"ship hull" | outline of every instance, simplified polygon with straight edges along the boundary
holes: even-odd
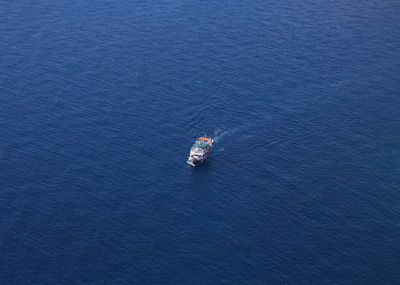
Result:
[[[201,159],[191,159],[189,158],[187,162],[189,164],[193,166],[199,165],[203,163],[209,158],[209,153],[207,156]]]
[[[191,149],[189,157],[187,161],[187,163],[191,165],[191,166],[195,166],[204,163],[209,157],[211,153],[211,151],[213,140],[210,138],[204,137],[200,137],[194,144]]]

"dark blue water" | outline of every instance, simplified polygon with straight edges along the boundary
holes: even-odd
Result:
[[[49,0],[33,1],[0,1],[0,284],[400,284],[400,2],[371,0],[198,1],[158,0],[151,1]],[[191,169],[185,162],[194,139],[206,132],[217,139],[212,159],[199,168]]]

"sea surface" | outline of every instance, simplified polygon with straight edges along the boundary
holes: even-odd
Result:
[[[194,1],[190,0],[72,0],[4,1],[0,6],[0,284],[311,284],[400,284],[400,2],[396,0],[253,0]],[[215,138],[212,158],[200,167],[192,168],[185,163],[196,136],[207,134]]]

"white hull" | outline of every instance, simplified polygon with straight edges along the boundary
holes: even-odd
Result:
[[[187,163],[192,166],[195,166],[202,163],[206,160],[208,159],[211,154],[211,152],[213,141],[211,138],[204,137],[200,137],[194,144],[191,149],[189,157]]]
[[[192,156],[189,156],[187,163],[193,166],[195,166],[199,164],[203,163],[209,158],[210,154],[207,154],[207,155],[199,159],[194,159],[190,157]]]

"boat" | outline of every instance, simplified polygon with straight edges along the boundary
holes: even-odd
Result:
[[[203,136],[198,138],[192,146],[190,150],[190,154],[187,163],[192,166],[195,166],[202,163],[206,160],[208,159],[211,154],[212,145],[214,141],[213,139],[207,136]]]

